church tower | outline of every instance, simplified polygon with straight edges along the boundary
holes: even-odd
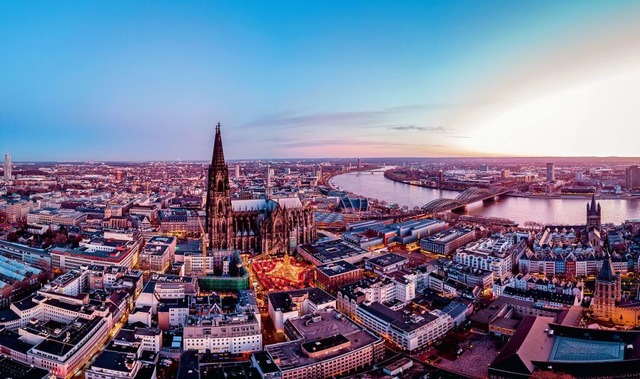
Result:
[[[588,232],[594,229],[600,232],[601,226],[601,207],[599,203],[596,206],[595,194],[592,194],[591,204],[587,204],[586,232]]]
[[[215,130],[215,136],[212,160],[208,172],[208,182],[206,206],[206,230],[208,234],[208,247],[211,249],[223,249],[232,248],[232,238],[233,234],[232,227],[233,211],[230,196],[228,169],[224,157],[220,127],[220,123],[218,123]]]
[[[592,307],[596,317],[607,320],[612,319],[614,316],[616,302],[621,301],[621,278],[619,273],[614,273],[613,267],[611,262],[611,258],[608,252],[605,255],[601,269],[596,280],[596,285],[592,303]]]

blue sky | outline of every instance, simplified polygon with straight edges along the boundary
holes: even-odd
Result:
[[[17,1],[0,3],[0,151],[11,151],[14,160],[207,160],[211,153],[214,124],[221,121],[227,158],[504,155],[638,155],[633,145],[620,144],[610,132],[612,148],[577,140],[575,148],[567,148],[574,135],[600,132],[604,122],[622,135],[636,127],[635,105],[628,101],[640,87],[638,29],[635,25],[640,7],[637,2],[579,1],[192,1],[59,1],[51,2]]]

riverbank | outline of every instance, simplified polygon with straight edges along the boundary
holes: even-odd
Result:
[[[583,199],[590,200],[592,196],[591,194],[580,195],[572,194],[571,195],[565,194],[538,194],[516,193],[510,193],[505,196],[526,198],[537,199]],[[640,199],[640,195],[617,195],[601,194],[596,196],[596,200],[635,200]]]
[[[531,193],[511,192],[504,195],[504,196],[524,198],[535,199],[571,199],[575,200],[586,199],[590,201],[592,194],[562,194],[554,193],[550,194],[542,193],[538,194]],[[385,178],[394,182],[417,187],[439,190],[462,192],[471,187],[463,188],[447,186],[430,185],[411,181],[401,180],[387,174],[391,169],[384,172],[384,176]],[[596,200],[635,200],[640,199],[640,194],[602,194],[596,195]]]
[[[388,174],[392,169],[384,171],[384,176],[385,178],[394,182],[424,188],[440,190],[444,190],[462,192],[467,188],[449,187],[445,186],[441,187],[438,185],[431,185],[420,183],[415,183],[411,181],[407,181],[398,179]]]

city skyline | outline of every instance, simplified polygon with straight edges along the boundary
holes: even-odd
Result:
[[[151,3],[119,4],[58,2],[54,3],[25,2],[0,4],[0,52],[0,150],[10,152],[17,161],[206,161],[210,154],[202,140],[212,141],[215,123],[222,122],[229,159],[351,157],[525,156],[638,156],[630,136],[639,120],[632,103],[640,86],[638,36],[640,29],[632,24],[640,6],[632,2],[544,2],[493,2],[448,4],[443,2],[291,3]]]

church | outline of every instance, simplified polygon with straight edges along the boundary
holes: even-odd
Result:
[[[601,219],[602,215],[601,204],[596,204],[595,195],[596,194],[592,194],[591,204],[587,203],[586,222],[585,235],[587,243],[593,246],[602,246],[603,242],[602,228],[602,224]]]
[[[265,199],[231,200],[228,169],[224,156],[220,126],[219,122],[215,130],[215,135],[212,160],[208,170],[208,176],[206,206],[206,227],[208,247],[212,249],[232,249],[251,254],[269,254],[292,253],[297,245],[313,242],[316,238],[316,229],[314,219],[313,209],[303,205],[298,197],[276,198],[269,198],[267,194]]]

